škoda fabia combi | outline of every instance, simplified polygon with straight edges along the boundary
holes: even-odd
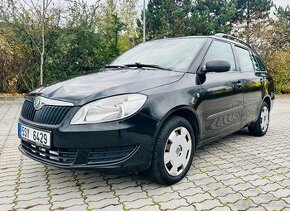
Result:
[[[269,126],[269,112],[273,105],[274,93],[273,81],[260,58],[254,50],[242,41],[227,35],[219,34],[214,36],[198,37],[189,37],[151,41],[137,46],[122,55],[110,64],[96,73],[72,79],[32,91],[24,100],[18,127],[18,131],[21,142],[19,148],[22,153],[31,158],[48,165],[65,168],[92,168],[100,171],[139,172],[147,171],[156,182],[163,184],[172,184],[178,182],[185,176],[191,165],[195,150],[206,143],[216,140],[247,127],[252,135],[261,136],[265,135]]]

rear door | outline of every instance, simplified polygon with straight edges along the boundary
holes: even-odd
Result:
[[[217,73],[205,73],[204,80],[201,85],[202,91],[201,102],[203,109],[202,139],[207,142],[217,137],[227,135],[241,128],[241,114],[243,107],[242,81],[242,75],[237,69],[235,59],[233,52],[232,45],[229,43],[217,40],[214,40],[211,45],[206,55],[202,64],[204,66],[208,61],[217,60],[227,60],[231,65],[231,69],[229,72]]]
[[[243,76],[244,107],[242,114],[242,123],[244,127],[249,123],[256,121],[260,109],[262,98],[262,93],[263,89],[264,77],[260,71],[255,70],[259,68],[256,65],[252,52],[247,49],[240,46],[236,46],[234,47],[237,58],[237,63],[241,72]]]

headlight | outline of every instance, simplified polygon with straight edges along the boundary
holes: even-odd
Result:
[[[147,99],[147,96],[142,94],[125,94],[127,95],[122,95],[111,97],[106,98],[99,100],[93,102],[83,106],[79,110],[74,116],[70,123],[74,125],[77,124],[100,123],[112,121],[119,120],[130,116],[137,112],[145,103]]]

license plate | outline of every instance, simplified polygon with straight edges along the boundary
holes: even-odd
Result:
[[[28,141],[34,143],[35,145],[44,147],[49,148],[51,147],[51,132],[47,131],[40,130],[36,129],[23,125],[20,123],[18,123],[18,135],[20,139]]]

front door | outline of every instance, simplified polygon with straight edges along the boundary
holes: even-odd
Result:
[[[207,142],[215,138],[229,134],[241,128],[241,116],[243,107],[242,78],[241,72],[237,70],[234,56],[232,46],[230,43],[214,40],[211,45],[203,61],[203,67],[207,61],[216,60],[226,60],[231,64],[231,68],[229,72],[217,73],[206,73],[203,81],[201,85],[202,89],[202,94],[201,94],[203,110],[203,121],[201,138]]]

